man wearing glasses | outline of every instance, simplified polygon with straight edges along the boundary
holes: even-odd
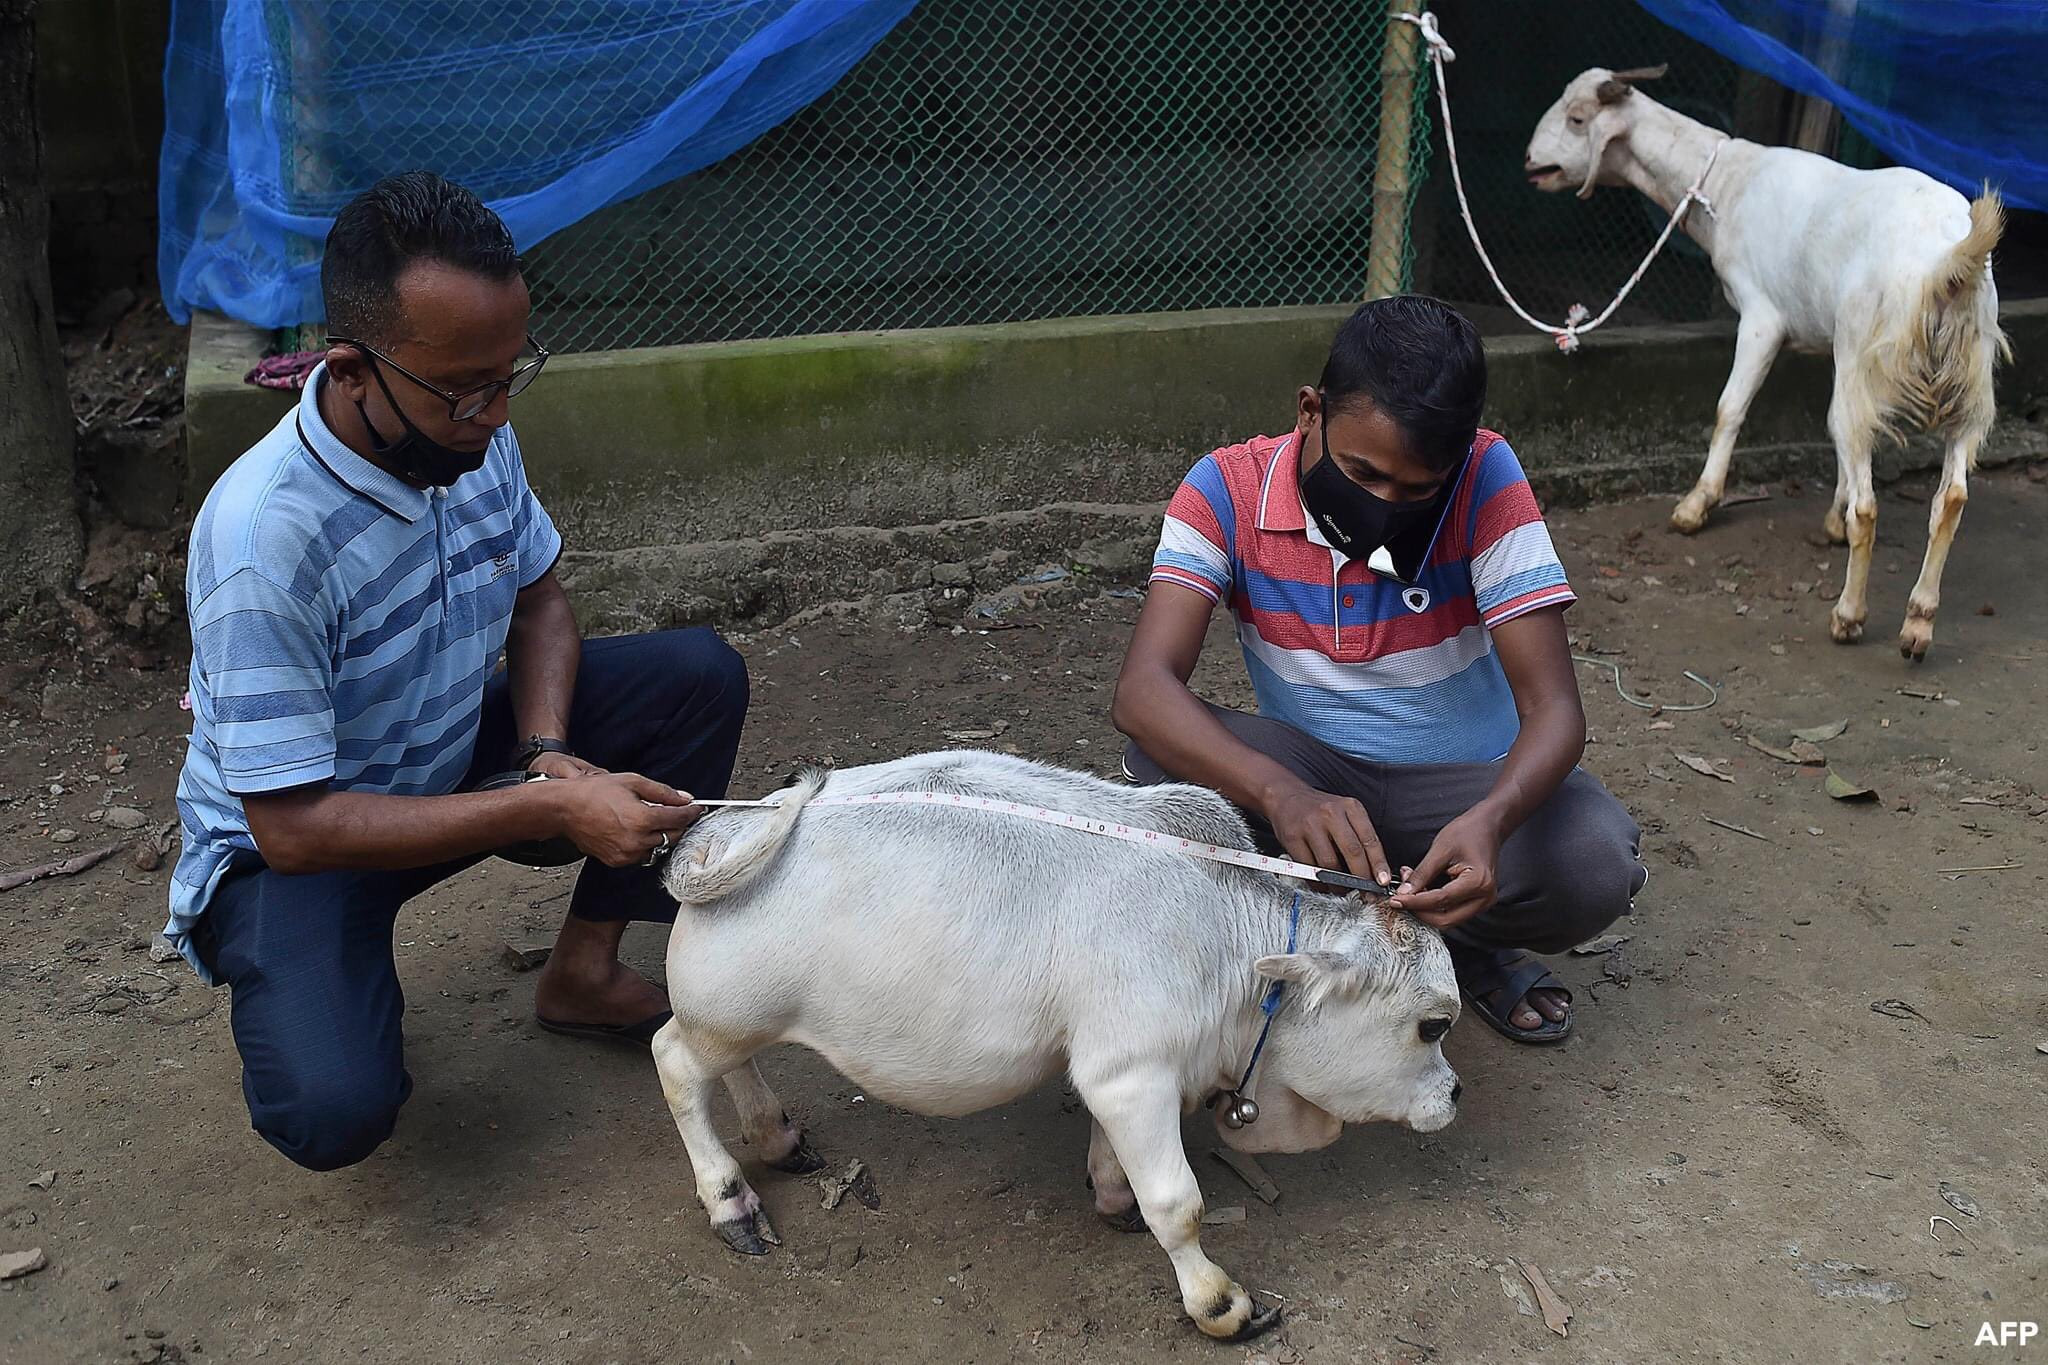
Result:
[[[172,881],[169,935],[206,980],[229,985],[245,1097],[256,1132],[299,1165],[326,1170],[359,1162],[387,1138],[412,1085],[402,1057],[403,1000],[393,958],[394,922],[403,903],[496,850],[550,844],[559,859],[587,856],[552,955],[536,981],[535,1017],[556,1032],[645,1043],[667,1018],[664,993],[618,961],[627,922],[674,918],[655,862],[729,782],[748,698],[744,662],[708,629],[584,641],[554,568],[562,540],[526,480],[508,404],[540,375],[548,354],[528,333],[529,301],[508,230],[473,194],[423,171],[381,180],[341,211],[327,241],[321,272],[331,346],[294,412],[230,468],[210,492],[192,530],[187,577],[193,728],[177,795],[185,844]],[[550,778],[473,789],[483,777],[515,770]]]

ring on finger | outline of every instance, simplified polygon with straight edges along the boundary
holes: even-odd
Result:
[[[670,851],[671,845],[670,835],[665,831],[661,831],[660,836],[661,842],[659,846],[650,850],[647,856],[643,861],[642,866],[651,867],[662,857]]]

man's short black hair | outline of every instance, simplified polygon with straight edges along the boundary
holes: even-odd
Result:
[[[1486,359],[1477,329],[1467,318],[1439,300],[1419,295],[1401,295],[1369,301],[1356,310],[1338,332],[1321,377],[1321,389],[1327,406],[1341,412],[1369,404],[1387,416],[1406,436],[1413,455],[1435,472],[1449,472],[1465,457],[1478,429],[1486,392]]]
[[[398,319],[397,280],[407,267],[423,261],[435,261],[500,281],[516,277],[520,268],[511,235],[499,217],[471,192],[429,171],[415,170],[383,178],[350,202],[337,217],[326,241],[320,276],[329,333],[380,345],[390,340]]]

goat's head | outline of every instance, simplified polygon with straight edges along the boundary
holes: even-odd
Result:
[[[1619,71],[1593,67],[1574,78],[1539,122],[1525,155],[1525,171],[1532,186],[1552,193],[1578,183],[1578,197],[1589,198],[1597,183],[1617,183],[1610,173],[1603,182],[1604,163],[1611,143],[1626,138],[1635,115],[1634,82],[1663,76],[1666,66]]]

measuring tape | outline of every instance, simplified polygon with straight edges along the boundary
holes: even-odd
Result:
[[[1161,849],[1200,860],[1269,873],[1343,890],[1362,892],[1384,898],[1393,890],[1366,879],[1285,858],[1205,843],[1166,833],[1015,802],[958,794],[912,791],[816,796],[806,803],[803,809],[892,805],[923,805],[975,810],[1007,815],[1129,843]],[[774,809],[782,804],[775,799],[731,800],[710,799],[693,802],[703,807]]]

